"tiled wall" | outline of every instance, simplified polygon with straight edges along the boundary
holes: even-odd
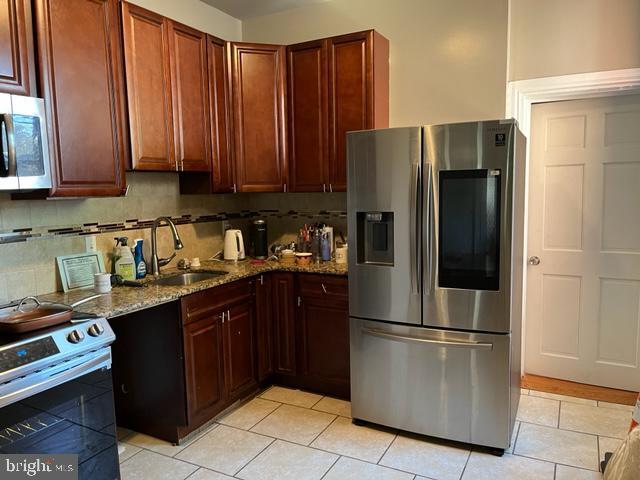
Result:
[[[104,252],[108,270],[110,266],[108,255],[114,245],[113,236],[125,236],[145,239],[145,258],[150,259],[150,231],[148,221],[160,216],[180,217],[178,229],[186,248],[177,253],[179,257],[207,259],[222,249],[223,242],[221,222],[217,218],[228,218],[232,228],[241,228],[248,240],[250,218],[263,218],[267,220],[270,243],[291,241],[303,223],[325,222],[346,233],[346,194],[268,194],[180,195],[177,174],[141,173],[128,173],[127,181],[130,186],[127,197],[56,200],[11,200],[9,194],[0,194],[0,303],[28,295],[49,293],[60,289],[55,260],[56,256],[84,252],[86,237],[78,232],[95,232],[98,249]],[[167,228],[160,228],[158,235],[160,256],[167,256],[173,246]]]

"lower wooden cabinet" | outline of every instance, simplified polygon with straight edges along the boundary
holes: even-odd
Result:
[[[257,386],[257,379],[255,361],[254,312],[252,303],[246,302],[229,307],[223,322],[223,339],[225,374],[226,394],[228,402],[242,397],[247,390],[251,390]]]
[[[347,278],[315,275],[298,275],[298,296],[296,321],[297,325],[298,379],[298,386],[322,393],[348,398],[350,394],[350,359]],[[316,286],[320,287],[319,291],[314,290]]]
[[[113,348],[113,373],[118,425],[176,443],[213,418],[234,402],[256,392],[260,383],[263,387],[273,383],[349,399],[349,332],[347,278],[338,276],[274,272],[234,282],[182,297],[180,300],[109,320],[117,336]]]
[[[225,374],[224,370],[222,312],[206,314],[203,318],[187,325],[183,328],[184,360],[188,420],[189,424],[199,423],[201,420],[210,418],[223,408],[225,403]]]

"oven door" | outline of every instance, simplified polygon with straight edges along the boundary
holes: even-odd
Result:
[[[0,399],[5,405],[0,410],[0,453],[5,454],[78,454],[79,479],[112,480],[119,478],[119,468],[112,382],[110,364],[110,350],[106,350],[92,360],[33,383],[26,388],[27,393],[31,388],[33,394],[9,404],[11,393],[4,392]],[[23,397],[25,393],[18,393],[18,398]],[[25,381],[28,377],[16,381]]]

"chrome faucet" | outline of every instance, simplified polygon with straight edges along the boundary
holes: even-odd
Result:
[[[175,225],[169,217],[162,216],[155,219],[153,223],[151,235],[152,255],[152,272],[154,276],[158,276],[160,273],[160,267],[168,264],[176,255],[176,250],[182,249],[183,245]],[[157,227],[160,226],[163,221],[170,227],[174,243],[174,252],[168,258],[158,258],[157,251]]]

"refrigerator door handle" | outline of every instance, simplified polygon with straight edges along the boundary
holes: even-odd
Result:
[[[419,294],[420,278],[420,267],[419,242],[418,238],[419,230],[418,226],[419,220],[418,212],[420,188],[421,184],[421,166],[419,162],[412,165],[411,191],[409,200],[410,230],[410,262],[411,294]]]
[[[451,340],[446,340],[399,335],[386,332],[381,330],[368,328],[362,328],[362,334],[394,341],[409,343],[427,344],[444,347],[461,348],[493,351],[493,343],[483,342],[470,342]]]
[[[432,234],[434,218],[432,211],[434,203],[433,198],[432,173],[432,168],[431,164],[426,164],[427,169],[426,178],[426,224],[424,229],[427,229],[423,232],[424,238],[424,250],[423,254],[427,260],[427,266],[426,271],[423,275],[424,283],[423,291],[425,292],[425,295],[430,295],[432,290],[432,256],[433,258],[432,245],[433,241]]]

